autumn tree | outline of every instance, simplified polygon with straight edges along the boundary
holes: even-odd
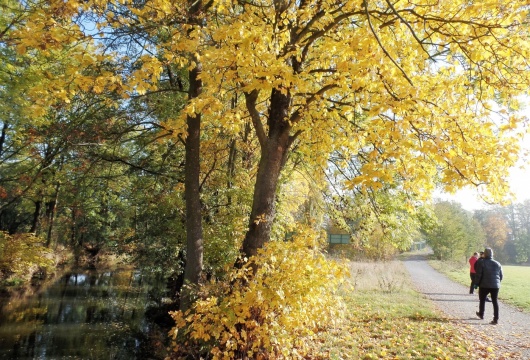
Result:
[[[401,189],[413,197],[427,194],[437,179],[450,191],[466,184],[490,184],[493,196],[499,197],[505,189],[503,170],[513,164],[518,150],[514,130],[521,119],[507,110],[516,106],[516,95],[527,90],[526,57],[515,55],[527,53],[525,20],[526,8],[514,3],[495,9],[464,3],[425,4],[352,2],[322,3],[318,1],[232,4],[220,3],[216,11],[231,20],[205,29],[217,45],[203,51],[203,59],[217,59],[203,64],[203,104],[213,101],[237,88],[245,93],[245,102],[239,112],[241,118],[250,117],[261,146],[261,153],[248,229],[243,245],[243,254],[251,257],[269,238],[275,212],[275,201],[279,175],[288,160],[293,148],[308,161],[325,164],[331,150],[337,147],[346,148],[353,154],[363,150],[369,160],[361,169],[361,173],[347,184],[363,189],[378,188],[384,183],[395,183],[395,178],[402,179]],[[234,122],[231,118],[226,118],[228,127]]]
[[[509,235],[511,232],[503,209],[499,208],[489,210],[479,211],[476,212],[475,216],[479,221],[486,236],[485,244],[494,250],[494,256],[501,261],[507,261],[507,255],[505,251],[505,246],[508,240]]]
[[[529,91],[527,3],[515,1],[498,4],[477,4],[458,0],[440,3],[425,2],[307,1],[200,2],[155,0],[137,3],[68,0],[33,4],[25,23],[13,32],[17,52],[64,50],[75,44],[85,44],[97,49],[97,55],[81,51],[72,55],[72,66],[46,83],[48,89],[34,108],[42,112],[55,99],[67,101],[80,92],[114,90],[124,98],[159,91],[159,79],[169,68],[188,73],[187,100],[178,115],[163,123],[168,131],[183,138],[186,145],[186,218],[189,263],[186,278],[194,284],[201,275],[203,224],[200,186],[216,166],[204,166],[205,155],[200,146],[205,139],[248,140],[243,145],[258,143],[259,157],[256,172],[249,166],[254,183],[245,233],[241,246],[242,259],[256,256],[272,236],[284,170],[299,160],[316,169],[326,169],[330,155],[339,149],[346,158],[364,157],[358,172],[343,185],[364,193],[394,186],[406,201],[406,208],[412,209],[430,194],[436,184],[442,184],[447,192],[466,185],[488,185],[493,200],[499,200],[506,191],[505,176],[517,158],[522,119],[516,112],[518,95]],[[104,37],[116,28],[121,35],[140,26],[142,30],[131,48],[125,46],[107,47],[96,35]],[[80,68],[97,70],[107,60],[125,66],[116,72],[76,73]],[[44,88],[38,86],[34,94],[42,94]]]

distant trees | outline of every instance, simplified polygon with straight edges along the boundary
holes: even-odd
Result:
[[[445,201],[434,204],[434,213],[436,220],[435,225],[428,229],[424,229],[424,234],[428,244],[432,247],[435,257],[440,260],[447,260],[461,258],[478,250],[483,246],[485,239],[485,234],[479,222],[475,219],[471,213],[463,209],[459,203]]]
[[[505,210],[498,208],[490,210],[480,210],[476,211],[474,216],[480,223],[485,235],[484,244],[490,247],[494,250],[494,257],[501,261],[508,261],[509,259],[505,249],[511,231],[508,225],[508,220],[505,215]]]
[[[475,251],[479,251],[486,246],[491,247],[494,251],[494,256],[502,262],[515,263],[525,263],[530,259],[530,226],[530,200],[518,203],[503,207],[496,206],[489,209],[470,212],[462,209],[461,205],[455,202],[439,202],[434,205],[434,214],[436,221],[436,225],[428,229],[424,228],[423,233],[427,241],[432,248],[437,258],[442,259],[458,259]]]
[[[509,230],[507,243],[508,247],[507,252],[510,258],[510,260],[518,262],[528,262],[530,259],[530,200],[525,200],[524,202],[511,205],[504,209],[503,212],[507,220]]]

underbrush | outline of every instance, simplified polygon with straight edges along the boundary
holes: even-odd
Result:
[[[346,278],[347,270],[336,262],[328,259],[310,244],[315,234],[299,234],[291,242],[271,242],[241,269],[234,269],[226,280],[213,282],[201,288],[198,299],[190,310],[184,313],[180,310],[171,314],[177,325],[171,332],[173,339],[173,358],[238,359],[294,359],[309,358],[319,350],[318,334],[339,327],[346,312],[338,290]]]
[[[5,232],[0,232],[0,281],[6,286],[17,286],[29,282],[32,276],[41,273],[44,275],[53,269],[55,264],[54,253],[42,244],[42,240],[34,235],[29,233],[10,235]]]
[[[238,270],[228,282],[211,284],[188,313],[174,312],[172,315],[177,325],[171,332],[173,339],[173,359],[198,358],[211,359],[404,359],[500,359],[487,339],[482,339],[469,328],[452,322],[440,315],[424,297],[413,290],[408,273],[400,261],[365,263],[342,261],[349,269],[347,278],[338,264],[299,242],[294,242],[269,244],[257,260],[261,264],[255,276],[246,278],[245,269]]]
[[[45,246],[42,239],[30,233],[23,233],[11,235],[4,232],[0,232],[0,290],[3,299],[13,296],[30,296],[42,285],[50,281],[71,262],[72,256],[70,250],[62,246],[57,246],[52,249]]]

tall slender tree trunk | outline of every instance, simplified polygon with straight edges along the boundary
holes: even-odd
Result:
[[[193,301],[192,292],[194,286],[199,284],[202,272],[203,264],[203,234],[200,195],[200,153],[201,115],[187,116],[187,128],[188,134],[186,138],[185,149],[185,191],[186,213],[186,259],[184,273],[184,284],[180,296],[180,309],[184,311],[190,307]],[[199,96],[202,90],[202,82],[199,78],[202,69],[202,65],[197,57],[193,56],[196,64],[195,68],[189,72],[189,90],[188,97],[190,100]],[[191,23],[195,24],[199,23],[198,15],[200,14],[202,8],[202,4],[200,0],[190,0]]]
[[[236,144],[236,139],[231,139],[229,146],[229,152],[227,168],[227,189],[229,190],[233,188],[233,183],[235,175],[236,157],[237,153]],[[234,109],[237,103],[237,96],[234,96],[231,101],[231,108]],[[232,196],[228,194],[227,199],[227,204],[230,206],[232,203]]]
[[[237,151],[236,147],[236,143],[235,139],[230,141],[227,169],[227,189],[230,190],[233,188],[233,183],[235,175],[235,166]],[[232,195],[231,197],[230,192],[229,190],[227,197],[227,204],[229,207],[232,203]]]
[[[55,217],[56,210],[57,206],[59,190],[60,189],[60,185],[58,182],[55,187],[55,191],[53,200],[47,203],[46,206],[46,212],[48,223],[47,238],[46,243],[46,247],[50,247],[51,243],[52,236]]]

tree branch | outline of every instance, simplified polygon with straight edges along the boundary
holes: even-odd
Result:
[[[248,112],[249,111],[253,125],[256,131],[257,136],[261,147],[263,148],[267,141],[267,137],[265,131],[261,122],[260,114],[256,108],[256,103],[259,93],[259,92],[256,88],[249,93],[245,92],[245,101]]]
[[[292,114],[290,118],[290,122],[293,124],[297,122],[301,119],[302,113],[301,115],[302,110],[303,110],[307,109],[308,105],[309,105],[319,97],[322,96],[326,91],[339,86],[336,84],[328,84],[315,93],[308,99],[303,107],[299,108]]]
[[[368,0],[365,0],[364,4],[365,6],[365,12],[369,26],[369,27],[373,34],[377,42],[382,50],[385,54],[391,61],[401,72],[405,78],[409,83],[412,86],[414,86],[413,82],[410,79],[406,73],[401,67],[392,57],[387,51],[381,42],[374,29],[370,18],[370,14],[368,10]]]

